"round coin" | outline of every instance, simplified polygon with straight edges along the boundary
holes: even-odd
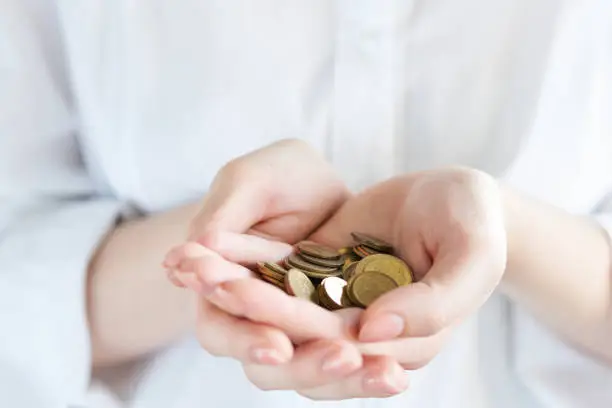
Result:
[[[359,245],[358,247],[361,251],[363,253],[367,254],[367,256],[368,256],[380,253],[382,253],[376,250],[371,248],[364,245]]]
[[[371,255],[371,253],[367,251],[363,245],[359,245],[353,248],[354,253],[358,255],[360,258],[364,258],[370,255]]]
[[[348,289],[349,298],[361,306],[366,307],[366,308],[382,295],[398,287],[397,283],[393,279],[386,275],[378,272],[366,272],[354,275],[349,284]]]
[[[317,265],[311,263],[307,261],[298,254],[292,254],[286,260],[287,264],[306,272],[312,272],[319,275],[334,274],[339,273],[337,267],[329,267]]]
[[[388,276],[396,282],[398,286],[402,286],[412,283],[414,280],[412,271],[404,261],[394,256],[386,254],[375,254],[362,259],[358,264],[354,273],[356,275],[367,272],[376,272],[384,274]]]
[[[328,277],[322,281],[320,287],[322,288],[321,293],[323,295],[326,304],[330,310],[337,310],[342,309],[342,296],[344,291],[344,287],[347,285],[347,281],[338,277]]]
[[[280,265],[276,263],[272,262],[263,262],[264,267],[266,267],[268,269],[283,275],[287,273],[288,271]]]
[[[284,269],[279,266],[275,264],[263,263],[257,263],[259,273],[263,276],[267,276],[279,280],[283,280],[286,273]]]
[[[379,252],[389,253],[393,251],[393,247],[390,243],[367,234],[356,232],[352,232],[351,234],[354,240],[360,244],[367,246]]]
[[[308,277],[301,271],[293,268],[289,270],[285,278],[285,288],[288,293],[293,296],[311,301],[314,303],[318,304],[318,295],[315,287]]]
[[[330,247],[323,245],[310,241],[301,241],[296,246],[298,252],[314,257],[326,259],[335,259],[340,258],[341,254],[336,250]]]
[[[333,268],[338,268],[342,266],[344,262],[344,256],[342,256],[337,259],[331,259],[319,258],[311,256],[305,253],[299,253],[300,257],[305,260],[313,264]]]
[[[339,254],[344,255],[350,253],[352,251],[352,247],[344,247],[338,250],[338,252]]]
[[[347,292],[348,285],[343,288],[343,293],[341,299],[342,306],[345,308],[358,307],[362,307],[353,303],[348,295],[348,290]]]
[[[284,280],[280,280],[273,278],[270,277],[266,275],[261,275],[261,279],[282,289],[285,290],[285,287]]]
[[[343,270],[342,275],[344,278],[344,279],[348,281],[354,274],[356,270],[358,262],[353,262],[345,268]]]

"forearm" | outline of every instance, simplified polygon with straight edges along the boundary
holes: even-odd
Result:
[[[100,247],[92,260],[89,273],[88,298],[90,329],[94,365],[114,364],[143,355],[171,342],[187,332],[194,325],[196,310],[195,297],[191,291],[178,289],[168,282],[161,263],[168,249],[184,241],[189,223],[198,211],[196,205],[190,205],[162,214],[124,224],[111,233]]]
[[[511,297],[528,308],[545,323],[556,329],[564,338],[577,345],[612,361],[612,324],[610,319],[612,291],[610,246],[606,233],[597,223],[587,218],[572,215],[553,207],[519,195],[509,189],[505,189],[504,194],[507,212],[509,248],[508,264],[502,287]]]

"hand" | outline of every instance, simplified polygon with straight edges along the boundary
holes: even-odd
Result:
[[[496,181],[484,173],[462,168],[417,173],[398,177],[370,188],[346,203],[334,217],[313,235],[312,239],[337,247],[347,244],[351,231],[367,232],[392,243],[400,256],[411,266],[418,282],[397,289],[377,299],[361,316],[358,337],[361,351],[366,354],[384,354],[392,356],[407,368],[419,368],[434,357],[452,328],[480,307],[491,294],[500,281],[505,270],[507,249],[504,210]]]
[[[293,389],[312,398],[330,399],[390,395],[405,389],[405,379],[400,366],[391,359],[384,357],[368,357],[364,363],[362,356],[347,339],[351,338],[349,321],[309,303],[288,296],[272,286],[251,277],[251,272],[245,266],[257,261],[281,259],[293,249],[284,242],[293,243],[305,238],[339,208],[349,196],[348,192],[324,160],[302,142],[284,141],[242,157],[225,166],[217,176],[191,229],[190,242],[171,251],[165,261],[171,279],[177,286],[187,286],[201,294],[197,334],[203,348],[215,355],[230,356],[244,362],[247,376],[261,389]],[[293,343],[302,344],[294,351]]]

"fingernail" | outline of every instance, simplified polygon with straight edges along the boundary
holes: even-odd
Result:
[[[392,340],[403,334],[405,330],[405,323],[403,318],[396,314],[386,313],[375,317],[367,321],[362,327],[359,334],[359,340],[363,342],[374,342]]]
[[[322,371],[335,374],[343,374],[358,368],[359,363],[353,358],[340,346],[334,345],[328,353],[323,357]]]
[[[389,395],[394,395],[402,391],[405,388],[402,388],[396,378],[389,373],[379,374],[372,373],[365,376],[363,385],[365,390],[368,390],[377,393],[383,393]]]
[[[231,293],[225,289],[223,284],[220,284],[213,290],[208,299],[217,306],[226,311],[232,314],[237,315],[244,315],[244,306],[242,302]]]
[[[260,347],[256,347],[251,350],[250,354],[250,358],[257,364],[270,365],[278,365],[286,362],[286,358],[277,350],[273,348]]]

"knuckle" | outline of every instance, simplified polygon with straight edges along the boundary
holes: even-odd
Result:
[[[221,232],[214,230],[210,230],[203,233],[198,239],[199,244],[209,249],[217,252],[221,247]]]

